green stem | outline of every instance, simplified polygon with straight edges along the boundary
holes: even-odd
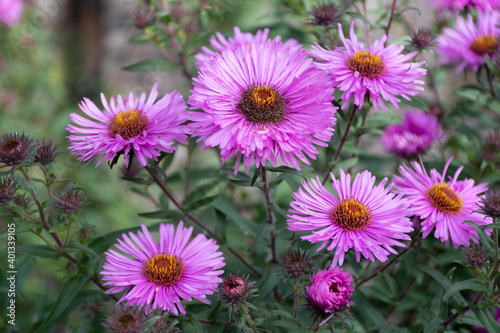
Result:
[[[299,294],[299,277],[295,278],[294,293],[295,294],[294,301],[295,305],[294,310],[294,322],[297,327],[298,325],[298,313],[299,299],[300,301]]]
[[[266,205],[266,213],[268,222],[271,227],[270,236],[270,246],[272,254],[272,259],[273,263],[277,263],[276,246],[275,223],[275,218],[272,209],[272,204],[268,182],[267,175],[267,171],[265,166],[261,164],[261,175],[263,183],[263,189],[265,197]]]
[[[145,167],[148,172],[156,183],[165,194],[178,209],[188,218],[207,233],[218,242],[222,245],[224,243],[222,239],[204,225],[197,219],[193,216],[187,212],[185,210],[167,189],[165,184],[158,178],[154,171],[147,167]],[[245,265],[251,270],[259,277],[264,276],[256,268],[240,255],[231,247],[227,244],[227,249]]]
[[[245,315],[247,316],[247,321],[249,325],[252,329],[253,333],[258,333],[258,332],[250,316],[249,311],[247,306],[244,301],[242,304],[241,302],[241,306]]]

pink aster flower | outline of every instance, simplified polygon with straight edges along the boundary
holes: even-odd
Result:
[[[387,150],[404,157],[413,157],[424,152],[428,148],[436,141],[444,137],[440,123],[434,115],[425,113],[424,111],[410,110],[405,115],[401,124],[390,125],[386,128],[385,132],[381,137],[381,142]]]
[[[461,245],[469,245],[470,241],[478,242],[477,230],[471,225],[463,223],[467,221],[472,221],[479,225],[486,225],[492,223],[492,219],[478,212],[481,208],[477,205],[480,201],[479,194],[488,190],[487,183],[474,185],[474,180],[470,179],[459,181],[458,177],[464,166],[460,167],[449,181],[445,180],[446,171],[453,158],[448,160],[441,175],[435,168],[431,170],[429,176],[422,163],[411,162],[412,169],[405,165],[400,166],[399,171],[402,177],[394,176],[393,181],[399,193],[405,195],[413,214],[420,217],[423,237],[427,237],[435,226],[435,237],[449,246],[450,239],[456,249]]]
[[[318,178],[302,183],[302,187],[292,195],[295,200],[291,202],[287,223],[290,231],[312,231],[312,235],[302,236],[301,240],[308,240],[312,243],[323,242],[317,251],[328,245],[327,250],[335,250],[332,267],[343,264],[345,253],[352,248],[356,255],[356,261],[360,261],[360,254],[374,262],[374,256],[382,262],[387,260],[390,253],[397,254],[392,246],[406,247],[400,240],[411,240],[407,234],[413,230],[411,221],[406,217],[408,212],[407,203],[395,194],[390,192],[392,185],[385,188],[387,178],[383,179],[378,185],[374,185],[376,180],[368,170],[356,175],[351,185],[351,174],[346,174],[340,168],[340,180],[331,174],[333,181],[332,186],[338,197],[327,191]]]
[[[139,98],[135,98],[131,91],[127,100],[120,95],[117,96],[117,104],[112,96],[109,105],[103,93],[100,97],[105,110],[100,110],[93,102],[85,97],[79,107],[91,120],[81,116],[76,113],[70,114],[71,120],[78,126],[68,125],[67,129],[72,135],[68,136],[70,143],[69,149],[82,160],[90,162],[97,155],[102,154],[96,166],[100,164],[105,157],[107,161],[113,160],[117,154],[124,153],[127,166],[129,162],[131,152],[136,156],[141,165],[146,166],[148,157],[156,160],[160,154],[157,150],[170,153],[177,149],[173,144],[174,140],[183,143],[187,143],[186,139],[188,131],[187,126],[181,125],[189,118],[186,112],[187,106],[181,94],[175,91],[166,95],[155,103],[157,95],[157,82],[153,87],[148,100],[143,92]]]
[[[437,41],[438,45],[437,50],[441,57],[440,64],[459,64],[455,71],[458,72],[468,68],[476,71],[481,66],[485,64],[484,59],[492,59],[496,57],[500,48],[500,28],[496,27],[500,24],[498,11],[490,11],[485,13],[479,12],[478,16],[477,25],[474,22],[472,16],[468,13],[466,22],[462,17],[458,17],[455,30],[448,28],[443,28],[443,34],[437,37]]]
[[[144,306],[147,313],[158,308],[176,315],[180,312],[185,315],[185,310],[181,303],[181,298],[190,301],[195,298],[206,304],[211,304],[205,297],[215,291],[222,280],[219,276],[224,272],[220,270],[225,264],[221,252],[217,252],[218,246],[213,239],[207,239],[205,235],[199,233],[190,243],[189,240],[193,231],[192,227],[184,228],[181,220],[176,230],[173,224],[160,224],[159,235],[159,244],[154,240],[146,227],[141,224],[142,230],[136,235],[130,232],[128,237],[125,233],[115,246],[125,254],[120,253],[111,249],[106,253],[106,262],[103,266],[101,274],[105,285],[113,286],[106,293],[117,293],[125,291],[119,302],[123,301],[128,305]]]
[[[491,9],[500,8],[500,0],[429,0],[437,5],[438,9],[441,10],[447,9],[451,11],[456,12],[463,10],[464,8],[475,9],[485,12]]]
[[[201,67],[201,65],[209,60],[213,56],[219,55],[224,49],[228,48],[234,51],[235,50],[246,43],[251,44],[252,42],[259,43],[265,43],[269,38],[269,29],[259,30],[254,36],[250,33],[242,33],[239,27],[234,27],[234,37],[225,38],[221,33],[217,32],[216,36],[212,36],[209,42],[215,52],[204,46],[200,49],[203,51],[198,53],[194,56],[196,60],[196,66]],[[301,45],[297,43],[297,41],[289,39],[285,44],[295,48],[300,49]],[[281,42],[281,36],[276,36],[273,41],[277,42]]]
[[[311,60],[307,58],[307,51],[289,44],[269,40],[264,43],[247,43],[235,50],[228,48],[224,49],[220,56],[212,57],[200,67],[198,78],[194,78],[194,86],[189,101],[193,109],[201,109],[203,112],[191,112],[193,135],[201,137],[197,141],[203,141],[202,149],[220,146],[222,163],[236,153],[235,173],[238,168],[242,156],[248,174],[250,164],[265,165],[268,157],[275,166],[279,157],[287,164],[300,169],[297,158],[309,165],[306,155],[313,159],[318,152],[314,145],[325,146],[333,134],[336,108],[331,105],[333,90],[332,83],[325,72],[318,70]]]
[[[8,26],[14,26],[21,18],[23,10],[23,4],[22,0],[2,0],[0,3],[0,22],[2,22]]]
[[[309,53],[319,61],[318,66],[330,73],[334,81],[334,85],[344,92],[341,98],[343,100],[342,109],[346,108],[351,100],[361,109],[368,91],[376,111],[379,105],[383,110],[387,110],[384,100],[392,103],[397,108],[400,100],[397,96],[410,100],[409,96],[414,96],[425,89],[417,85],[425,83],[420,78],[426,73],[426,69],[418,68],[426,62],[411,63],[407,61],[417,55],[418,50],[405,55],[401,53],[405,47],[394,44],[385,47],[387,36],[383,36],[381,40],[376,41],[366,49],[363,43],[359,43],[354,31],[354,21],[350,28],[350,39],[345,39],[341,24],[338,25],[340,37],[345,47],[338,47],[334,50],[324,49],[317,45],[313,45]]]
[[[310,304],[317,309],[325,313],[333,313],[345,307],[348,307],[354,303],[350,301],[350,299],[354,291],[353,284],[353,279],[350,273],[344,271],[340,268],[336,267],[336,268],[319,271],[318,273],[310,277],[311,283],[310,287],[306,287],[307,296]]]

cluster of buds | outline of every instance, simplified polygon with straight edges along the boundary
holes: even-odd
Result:
[[[13,166],[36,163],[46,166],[47,165],[54,161],[55,157],[62,153],[57,151],[58,145],[54,145],[51,140],[43,140],[35,142],[33,139],[23,133],[11,132],[13,133],[5,134],[0,138],[0,165]]]

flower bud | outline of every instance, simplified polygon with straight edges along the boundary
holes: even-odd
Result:
[[[278,270],[282,271],[285,279],[294,278],[300,277],[311,272],[313,265],[311,261],[307,252],[299,249],[294,249],[290,248],[281,254],[279,262],[283,267]]]
[[[6,165],[12,166],[22,164],[28,161],[28,159],[32,156],[34,148],[33,139],[28,136],[14,132],[15,133],[5,134],[0,138],[0,162]]]
[[[341,22],[342,14],[341,10],[334,4],[325,2],[312,7],[312,11],[311,13],[312,17],[309,21],[313,24],[320,26],[335,26]]]
[[[0,178],[0,203],[7,203],[11,201],[14,197],[16,190],[16,184],[14,180],[10,177],[9,176],[5,176],[5,177]]]
[[[57,149],[58,145],[51,146],[53,145],[53,144],[52,140],[45,141],[45,139],[41,139],[43,140],[37,142],[38,149],[37,147],[34,158],[34,162],[39,164],[46,165],[50,163],[54,160],[56,156],[57,156],[63,153],[61,152],[57,152]]]
[[[85,198],[85,191],[80,188],[70,188],[65,190],[59,194],[54,194],[53,205],[62,212],[69,214],[72,214],[78,212],[82,206],[88,203],[84,200]]]
[[[416,31],[412,31],[410,34],[411,40],[410,42],[411,46],[415,47],[416,49],[421,50],[432,48],[435,46],[434,39],[435,37],[430,30],[425,28],[421,28]]]
[[[482,213],[489,216],[493,218],[499,218],[500,216],[500,194],[495,191],[490,190],[480,197],[480,201],[482,201],[477,205],[479,206]]]
[[[255,288],[256,284],[254,281],[248,282],[248,276],[240,275],[239,274],[235,275],[230,274],[224,281],[223,285],[219,288],[219,292],[217,296],[221,301],[223,305],[228,305],[230,312],[234,312],[240,305],[248,299],[257,296],[253,294],[258,290]]]
[[[146,316],[144,312],[140,307],[133,306],[129,307],[118,305],[117,304],[113,310],[111,315],[107,316],[105,321],[103,324],[110,332],[115,333],[130,333],[143,332],[146,326]]]

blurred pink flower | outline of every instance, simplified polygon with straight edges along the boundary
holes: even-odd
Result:
[[[437,51],[441,57],[440,64],[459,64],[455,71],[459,72],[467,68],[476,71],[480,66],[485,64],[485,59],[492,59],[498,56],[498,52],[500,49],[500,28],[498,27],[500,15],[496,10],[483,13],[479,11],[476,25],[471,14],[468,14],[466,22],[461,16],[457,18],[455,30],[448,28],[443,28],[443,34],[436,38],[438,44]]]
[[[490,9],[500,8],[500,0],[429,0],[433,3],[436,4],[439,10],[447,9],[454,12],[460,11],[467,7],[467,8],[472,9],[476,9],[480,11],[486,11]]]
[[[440,123],[434,115],[427,114],[423,111],[414,110],[410,110],[404,116],[401,124],[397,124],[391,125],[386,128],[385,132],[381,137],[381,141],[385,148],[387,150],[400,156],[407,157],[413,157],[424,152],[428,148],[436,141],[444,137]]]
[[[354,21],[350,28],[350,39],[345,38],[340,23],[338,26],[340,37],[345,47],[338,47],[334,50],[324,49],[318,45],[313,45],[309,53],[318,60],[318,67],[330,73],[334,81],[334,86],[344,92],[341,98],[343,100],[342,109],[346,108],[351,100],[361,109],[363,105],[368,92],[376,111],[380,105],[383,110],[387,110],[384,100],[392,103],[397,109],[400,100],[397,96],[410,100],[409,96],[415,96],[425,88],[418,86],[425,84],[420,78],[426,73],[426,69],[418,68],[426,62],[422,61],[417,63],[407,62],[418,54],[418,51],[401,54],[405,47],[395,44],[385,45],[387,38],[386,34],[367,48],[358,40],[354,32]]]
[[[311,285],[306,287],[306,291],[309,303],[318,310],[325,313],[332,313],[336,312],[344,307],[348,307],[354,303],[349,300],[354,292],[353,279],[350,273],[342,271],[344,270],[337,267],[319,271],[317,274],[310,277]]]
[[[8,26],[14,26],[21,18],[23,10],[23,0],[0,0],[0,22],[2,22]]]

